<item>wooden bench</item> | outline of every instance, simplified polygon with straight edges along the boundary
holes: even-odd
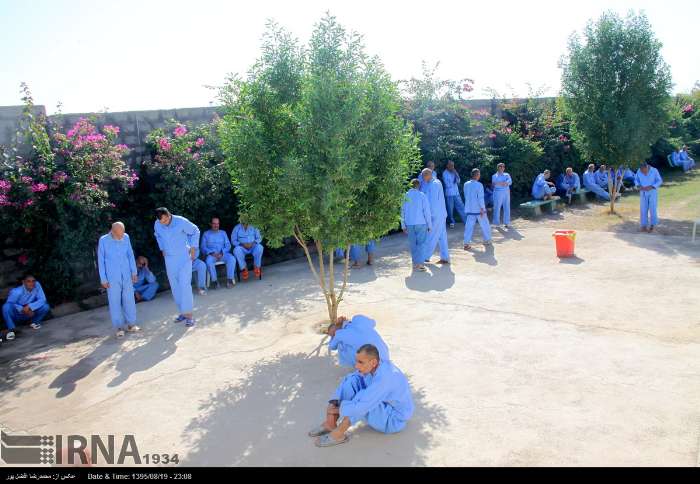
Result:
[[[553,212],[560,202],[560,197],[555,196],[548,200],[532,200],[519,205],[520,209],[525,217],[532,217],[540,215],[544,212]]]
[[[589,199],[595,198],[595,194],[588,189],[582,188],[577,192],[572,194],[571,199],[571,203],[585,203]],[[564,196],[563,199],[567,199]]]

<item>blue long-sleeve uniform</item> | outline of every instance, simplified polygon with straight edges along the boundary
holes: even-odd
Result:
[[[456,170],[453,172],[445,169],[442,176],[444,185],[448,220],[450,224],[455,224],[454,210],[456,206],[457,212],[462,220],[464,221],[464,204],[460,192],[460,176]]]
[[[356,360],[356,354],[358,349],[365,344],[370,344],[378,348],[381,361],[388,361],[390,358],[388,347],[381,337],[375,329],[376,323],[375,321],[363,315],[354,315],[351,321],[345,323],[344,327],[336,331],[334,336],[329,343],[329,349],[338,351],[339,363],[343,366],[354,367]]]
[[[470,180],[464,184],[466,223],[465,221],[464,243],[471,244],[474,226],[477,221],[480,225],[482,232],[483,238],[485,242],[491,240],[490,225],[486,213],[486,206],[484,196],[484,189],[483,184],[476,180]],[[481,213],[482,209],[484,212],[483,216]]]
[[[653,226],[658,225],[658,216],[657,212],[658,200],[658,188],[662,185],[663,181],[657,169],[650,166],[646,175],[639,169],[636,174],[635,179],[635,185],[637,188],[652,187],[652,189],[647,191],[640,191],[640,223],[641,227]]]
[[[242,224],[238,224],[234,228],[231,234],[231,241],[234,247],[233,253],[241,270],[246,269],[245,256],[252,253],[254,260],[254,266],[259,268],[262,264],[262,258],[264,251],[261,234],[259,230],[251,225],[246,227]],[[246,248],[241,245],[245,243],[251,243],[254,245],[250,248]]]
[[[688,171],[694,167],[695,163],[694,159],[690,157],[687,151],[682,150],[679,154],[678,159],[680,166],[682,166],[684,171]]]
[[[432,229],[432,218],[428,200],[424,193],[412,187],[406,194],[401,209],[401,227],[408,232],[408,240],[413,264],[416,265],[423,263],[424,257],[425,247],[427,240],[428,229]]]
[[[173,215],[170,225],[163,225],[157,220],[154,225],[155,236],[160,249],[164,255],[167,274],[174,300],[181,314],[191,313],[193,308],[193,298],[191,286],[191,280],[193,268],[193,262],[189,254],[190,248],[199,249],[200,230],[193,223],[181,216]]]
[[[207,230],[202,236],[200,247],[206,259],[206,264],[210,274],[211,281],[217,282],[216,259],[213,254],[223,254],[222,261],[226,264],[227,279],[232,280],[235,275],[236,261],[231,251],[231,243],[225,231],[221,230]]]
[[[608,177],[609,179],[608,171],[601,171],[601,169],[598,169],[595,173],[595,183],[599,186],[605,190],[608,186]]]
[[[512,178],[507,172],[501,173],[496,172],[492,177],[491,181],[493,189],[493,225],[500,225],[501,208],[503,211],[503,220],[505,225],[510,225],[510,187],[512,184]],[[508,185],[499,185],[503,183]]]
[[[573,192],[579,191],[581,187],[580,179],[577,173],[572,173],[571,175],[561,174],[559,180],[558,187],[562,195],[567,195]]]
[[[155,296],[159,287],[159,285],[155,276],[147,267],[142,267],[137,269],[137,280],[134,284],[134,291],[140,294],[143,300],[147,301],[152,300]]]
[[[539,200],[544,199],[546,195],[550,195],[554,193],[556,189],[548,184],[545,178],[543,172],[536,177],[536,178],[533,184],[531,193],[534,199]]]
[[[107,292],[110,316],[113,328],[117,329],[122,328],[125,324],[132,325],[136,323],[136,310],[132,277],[137,275],[135,259],[129,236],[125,233],[122,239],[118,240],[114,238],[111,232],[100,237],[98,244],[98,266],[101,284],[109,284]]]
[[[442,184],[439,180],[435,179],[428,183],[424,184],[421,190],[426,196],[428,200],[431,214],[431,221],[432,227],[427,238],[425,256],[425,260],[430,259],[439,243],[440,249],[440,256],[442,260],[449,260],[449,251],[447,239],[446,224],[447,213],[444,192]]]
[[[598,198],[606,201],[610,201],[610,197],[609,193],[601,188],[596,181],[596,172],[592,172],[587,170],[583,175],[583,184],[586,189],[594,193]]]
[[[382,433],[393,433],[401,431],[412,416],[414,411],[414,406],[408,381],[404,374],[389,360],[381,360],[379,365],[373,374],[363,375],[357,370],[344,378],[332,397],[340,401],[340,418],[348,418],[353,425],[360,421],[366,421],[369,426]]]
[[[15,329],[17,323],[27,321],[39,324],[49,312],[50,308],[41,285],[37,280],[33,289],[29,292],[23,284],[10,290],[7,299],[2,308],[2,313],[7,329],[11,331]],[[34,313],[33,317],[28,317],[22,312],[26,304]]]

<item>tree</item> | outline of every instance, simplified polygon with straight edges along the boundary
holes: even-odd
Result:
[[[408,177],[418,162],[417,140],[410,126],[399,117],[401,95],[378,59],[366,56],[359,34],[346,32],[331,15],[327,15],[316,25],[307,49],[303,49],[291,35],[274,23],[270,23],[263,38],[262,55],[244,79],[232,75],[220,92],[225,111],[219,130],[227,165],[240,201],[240,212],[246,214],[250,223],[259,227],[271,247],[281,246],[285,238],[294,237],[303,249],[310,267],[323,292],[330,320],[334,322],[347,285],[350,245],[378,238],[397,226]],[[346,248],[341,286],[336,288],[334,248]],[[318,257],[315,263],[312,257],[314,247]]]
[[[414,125],[415,129],[420,136],[420,149],[423,160],[434,161],[439,172],[450,160],[455,162],[456,167],[463,179],[468,180],[471,169],[489,163],[493,158],[480,140],[473,136],[471,113],[464,102],[463,95],[473,90],[473,81],[469,79],[451,80],[444,80],[437,77],[439,63],[431,67],[424,62],[422,66],[423,76],[402,82],[404,94],[403,116]]]
[[[653,143],[663,136],[668,124],[668,105],[672,83],[670,71],[660,52],[662,45],[656,38],[645,15],[630,12],[625,20],[608,11],[595,22],[591,21],[586,27],[583,42],[575,33],[570,39],[567,53],[562,59],[562,95],[573,119],[573,135],[581,142],[584,153],[593,160],[613,166],[627,164],[646,159]],[[615,200],[622,182],[609,175],[610,213],[614,212]]]

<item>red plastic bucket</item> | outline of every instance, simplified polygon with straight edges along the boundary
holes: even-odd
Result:
[[[573,230],[556,230],[553,235],[555,241],[557,257],[562,258],[574,257],[576,232]]]

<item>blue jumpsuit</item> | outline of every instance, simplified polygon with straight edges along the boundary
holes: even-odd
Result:
[[[558,185],[559,193],[563,196],[568,196],[569,194],[578,192],[581,188],[580,179],[577,173],[572,173],[571,177],[565,174],[561,174],[557,185]]]
[[[552,195],[556,192],[556,188],[550,186],[542,173],[537,176],[533,184],[531,193],[534,199],[539,200],[543,200],[546,195]]]
[[[200,253],[198,248],[195,251],[195,258],[192,262],[192,273],[196,275],[196,284],[199,289],[206,289],[206,278],[207,268],[206,263],[199,258]]]
[[[447,212],[442,184],[439,180],[435,179],[429,183],[426,183],[421,190],[426,196],[428,200],[431,213],[431,230],[428,234],[426,243],[424,260],[429,260],[439,243],[440,249],[440,256],[442,260],[449,261],[449,251],[446,227],[446,222]]]
[[[356,360],[356,355],[357,351],[362,345],[371,344],[377,348],[382,361],[388,361],[390,358],[388,347],[376,330],[375,331],[376,322],[368,317],[361,315],[355,315],[351,321],[346,322],[342,329],[337,330],[334,336],[329,343],[329,349],[338,351],[339,363],[343,366],[354,367]]]
[[[231,241],[234,246],[233,253],[238,263],[238,267],[243,271],[246,267],[245,256],[252,253],[254,260],[254,266],[259,268],[262,264],[262,258],[264,250],[261,235],[258,229],[249,224],[246,229],[243,224],[239,224],[234,227],[231,236]],[[254,245],[248,249],[242,246],[243,243],[253,243]]]
[[[134,291],[141,294],[142,299],[146,301],[152,300],[155,296],[159,287],[159,285],[154,274],[147,267],[143,267],[137,269],[137,281],[134,285]]]
[[[445,170],[442,175],[445,191],[448,219],[450,224],[455,224],[454,211],[455,205],[460,218],[464,222],[464,204],[459,192],[460,178],[459,174],[455,171],[454,173],[448,170]]]
[[[464,184],[465,204],[465,208],[466,218],[464,236],[464,244],[471,244],[474,226],[477,221],[479,222],[482,232],[484,242],[491,241],[491,231],[489,222],[486,213],[481,216],[481,209],[485,211],[484,190],[482,183],[476,180],[470,180]]]
[[[155,236],[160,249],[164,254],[166,270],[172,293],[180,314],[190,314],[193,309],[193,297],[191,285],[191,280],[193,269],[193,261],[190,256],[190,248],[198,249],[199,244],[200,232],[198,228],[184,217],[173,215],[170,224],[166,226],[157,221],[154,225]],[[202,260],[200,265],[205,265]]]
[[[18,322],[31,321],[34,323],[39,324],[49,312],[50,308],[48,304],[42,287],[37,280],[32,291],[28,291],[23,284],[10,290],[6,301],[2,308],[3,317],[8,330],[13,330]],[[22,312],[25,305],[28,305],[30,309],[34,312],[34,316],[30,318]]]
[[[687,172],[695,166],[695,161],[691,158],[687,152],[687,151],[682,150],[679,154],[679,161],[683,168],[683,170]]]
[[[354,263],[359,263],[360,259],[362,255],[362,249],[368,254],[373,254],[376,249],[376,243],[374,240],[370,240],[367,244],[355,244],[351,245],[350,252],[350,260]]]
[[[610,201],[610,196],[608,192],[603,190],[597,183],[595,177],[597,173],[586,170],[583,175],[583,183],[584,187],[595,194],[599,198],[606,201]]]
[[[401,227],[408,232],[409,246],[411,253],[413,265],[417,265],[423,263],[424,259],[425,246],[427,241],[428,230],[432,230],[432,217],[428,200],[424,193],[412,187],[406,194],[401,209]]]
[[[225,231],[220,230],[214,231],[209,229],[202,236],[200,248],[206,257],[206,264],[208,268],[212,282],[217,282],[216,260],[212,254],[222,253],[223,256],[221,260],[225,262],[226,268],[227,279],[232,280],[235,275],[236,261],[234,257],[231,253],[231,244]]]
[[[663,181],[657,169],[653,167],[649,167],[648,173],[646,175],[639,169],[636,174],[635,179],[635,185],[637,188],[646,187],[653,187],[653,189],[648,191],[640,191],[640,223],[641,227],[653,226],[658,225],[657,204],[658,206],[658,189],[661,185]]]
[[[383,433],[395,433],[403,430],[414,411],[414,406],[408,381],[404,374],[389,360],[381,360],[379,365],[373,374],[362,375],[359,371],[355,371],[344,378],[332,397],[340,401],[340,419],[347,417],[353,425],[363,420],[372,428]]]
[[[501,174],[497,172],[492,177],[493,194],[494,200],[493,205],[493,225],[500,225],[500,218],[501,206],[503,209],[503,221],[505,225],[509,225],[511,223],[510,218],[510,187],[512,184],[511,176],[507,173]],[[496,183],[507,183],[509,186],[500,186]]]
[[[603,171],[602,172],[600,168],[595,172],[595,183],[599,186],[604,190],[608,190],[608,177],[609,179],[608,171]]]
[[[121,240],[114,239],[111,232],[102,236],[99,240],[97,253],[98,257],[98,266],[101,284],[109,284],[107,291],[109,310],[113,329],[122,329],[125,325],[134,325],[136,321],[136,308],[134,296],[134,284],[131,277],[138,275],[133,251],[128,234],[125,233]]]

